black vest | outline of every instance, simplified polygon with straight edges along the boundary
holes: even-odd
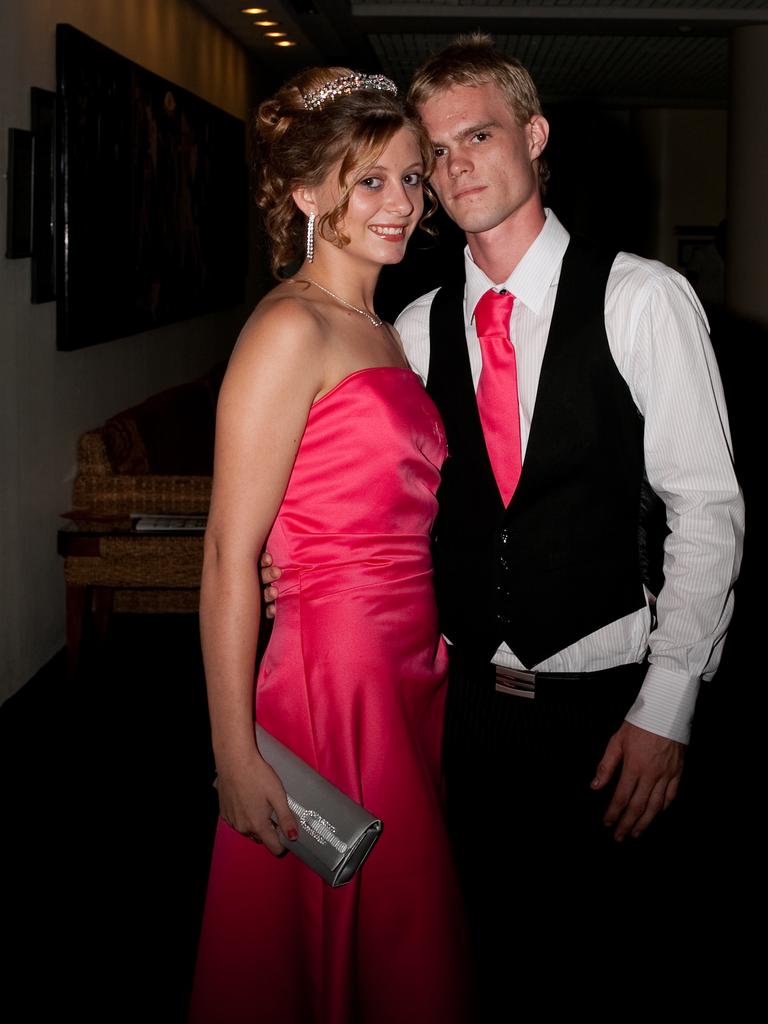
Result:
[[[464,327],[463,276],[439,290],[431,307],[428,389],[444,420],[449,451],[438,496],[440,509],[433,533],[435,580],[442,632],[469,657],[489,659],[503,640],[529,668],[600,628],[644,605],[638,549],[638,524],[643,474],[643,421],[610,353],[604,322],[605,289],[614,256],[573,238],[564,257],[521,478],[508,508],[504,508],[488,458],[474,392]]]

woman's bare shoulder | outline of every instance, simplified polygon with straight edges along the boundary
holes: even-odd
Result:
[[[320,355],[325,344],[327,333],[327,326],[323,317],[319,315],[314,304],[281,284],[267,294],[258,304],[242,329],[235,348],[236,352],[242,349],[266,349],[278,358],[282,355]]]
[[[310,401],[324,387],[327,339],[323,321],[313,313],[310,303],[303,302],[278,286],[259,303],[243,327],[232,352],[222,389],[225,400],[235,395],[242,395],[249,401],[262,401],[267,394],[285,395],[294,392]]]

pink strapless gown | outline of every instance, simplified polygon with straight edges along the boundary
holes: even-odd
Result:
[[[276,858],[220,821],[214,850],[190,1018],[196,1024],[397,1024],[466,1021],[468,960],[460,901],[443,820],[440,762],[447,656],[438,632],[429,547],[440,468],[447,451],[438,413],[415,374],[403,368],[369,368],[349,375],[312,407],[287,491],[267,545],[282,573],[275,627],[260,668],[256,690],[256,716],[266,728],[338,786],[381,817],[385,831],[355,881],[334,891],[295,857]]]

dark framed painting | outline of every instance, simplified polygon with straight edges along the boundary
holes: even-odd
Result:
[[[677,267],[690,282],[705,306],[722,305],[725,297],[725,268],[722,231],[721,226],[697,226],[684,225],[675,227],[675,234],[677,238]]]
[[[56,259],[57,347],[67,350],[108,341],[237,304],[244,299],[247,252],[247,182],[244,122],[119,55],[70,26],[57,25],[57,93]]]

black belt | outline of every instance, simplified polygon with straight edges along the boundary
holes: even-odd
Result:
[[[531,699],[535,698],[537,683],[548,682],[582,685],[588,685],[600,682],[609,675],[613,678],[618,674],[636,675],[643,667],[642,663],[634,663],[597,671],[576,673],[565,673],[530,671],[495,665],[495,690],[500,693]]]

